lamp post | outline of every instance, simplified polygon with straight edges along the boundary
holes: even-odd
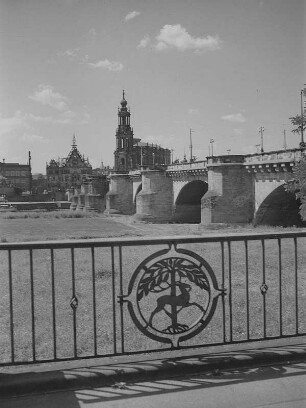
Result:
[[[263,144],[263,133],[265,129],[263,128],[265,127],[260,126],[258,130],[261,135],[261,153],[265,152],[264,151]]]
[[[287,150],[286,134],[286,131],[284,128],[283,133],[284,137],[283,144],[283,149],[286,150]]]
[[[304,87],[304,89],[302,89],[300,93],[301,107],[301,137],[300,148],[304,148],[305,147],[304,136],[304,113],[303,98],[303,94],[304,96],[306,91]]]
[[[28,158],[29,170],[29,189],[31,195],[32,193],[32,175],[31,158],[31,153],[29,150],[28,154]]]
[[[140,146],[140,154],[141,158],[140,156],[141,162],[141,167],[143,167],[143,155],[142,146]]]
[[[211,156],[213,157],[214,154],[213,149],[214,139],[210,139],[211,151]]]
[[[190,140],[190,146],[189,144],[190,152],[190,162],[194,161],[193,160],[193,151],[192,138],[192,134],[194,131],[190,128],[189,136]]]

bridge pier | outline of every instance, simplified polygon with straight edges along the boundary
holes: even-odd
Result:
[[[75,194],[71,197],[70,202],[71,200],[70,210],[76,210],[78,203],[78,199],[79,199],[77,194]]]
[[[201,200],[201,224],[222,223],[250,223],[253,219],[253,184],[252,175],[245,170],[244,165],[244,156],[240,155],[234,156],[227,156],[209,157],[207,162],[208,176],[208,190]]]
[[[131,177],[127,174],[112,174],[110,177],[110,184],[109,191],[106,195],[106,207],[105,214],[124,214],[129,215],[133,214],[133,186]]]
[[[167,175],[165,171],[159,170],[143,170],[141,174],[142,176],[142,189],[136,197],[136,212],[135,216],[138,220],[155,221],[163,222],[164,221],[169,221],[172,219],[173,209],[173,195],[172,180]]]
[[[89,193],[89,194],[85,196],[85,210],[88,211],[93,211],[102,212],[106,209],[105,204],[105,197],[102,196],[98,194],[93,194]]]

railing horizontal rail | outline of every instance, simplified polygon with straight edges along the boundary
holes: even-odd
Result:
[[[209,235],[199,236],[142,237],[28,242],[0,243],[0,365],[12,365],[96,357],[105,357],[127,353],[134,354],[158,351],[171,348],[186,348],[294,337],[306,335],[306,230],[275,233],[241,233],[221,234],[213,232]]]
[[[149,237],[114,238],[99,238],[78,240],[32,241],[8,243],[0,243],[0,250],[15,249],[27,249],[68,248],[83,248],[95,246],[98,247],[110,247],[116,245],[128,246],[141,245],[151,245],[166,244],[170,242],[177,243],[193,243],[220,242],[250,240],[254,240],[302,237],[306,237],[306,230],[302,232],[297,232],[293,231],[289,232],[267,233],[256,233],[256,232],[249,234],[242,233],[226,234],[219,234],[196,236],[183,236]]]

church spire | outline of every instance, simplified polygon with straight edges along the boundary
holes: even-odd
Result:
[[[76,148],[77,146],[76,141],[76,137],[74,132],[72,140],[72,148]]]
[[[127,102],[125,98],[125,90],[123,90],[123,96],[121,102],[120,101],[121,106],[121,110],[126,110]]]
[[[118,125],[121,126],[130,126],[130,113],[128,108],[127,110],[127,102],[125,98],[125,90],[123,90],[123,95],[122,99],[120,103],[121,104],[121,108],[118,109]]]

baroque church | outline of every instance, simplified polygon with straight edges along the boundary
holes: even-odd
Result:
[[[121,101],[121,106],[118,110],[118,127],[116,133],[116,149],[114,153],[114,171],[118,173],[126,173],[132,170],[136,170],[144,167],[152,169],[162,165],[167,165],[171,163],[171,151],[160,146],[143,142],[138,138],[134,138],[133,129],[130,124],[130,110],[127,106],[127,102],[125,98],[125,93],[123,90],[123,97]]]
[[[127,102],[125,98],[125,93],[123,90],[123,96],[118,109],[118,126],[116,132],[116,149],[114,153],[114,167],[112,170],[108,168],[106,173],[99,169],[93,170],[89,160],[80,153],[77,147],[75,134],[73,137],[71,149],[66,158],[51,159],[46,165],[46,177],[49,192],[54,193],[60,191],[65,191],[70,188],[74,188],[79,189],[84,182],[89,181],[103,177],[105,178],[110,171],[118,173],[127,173],[132,170],[136,170],[142,168],[153,169],[163,165],[167,165],[171,163],[171,151],[158,145],[151,144],[143,142],[138,138],[134,138],[133,129],[130,124],[130,110],[127,106]]]

